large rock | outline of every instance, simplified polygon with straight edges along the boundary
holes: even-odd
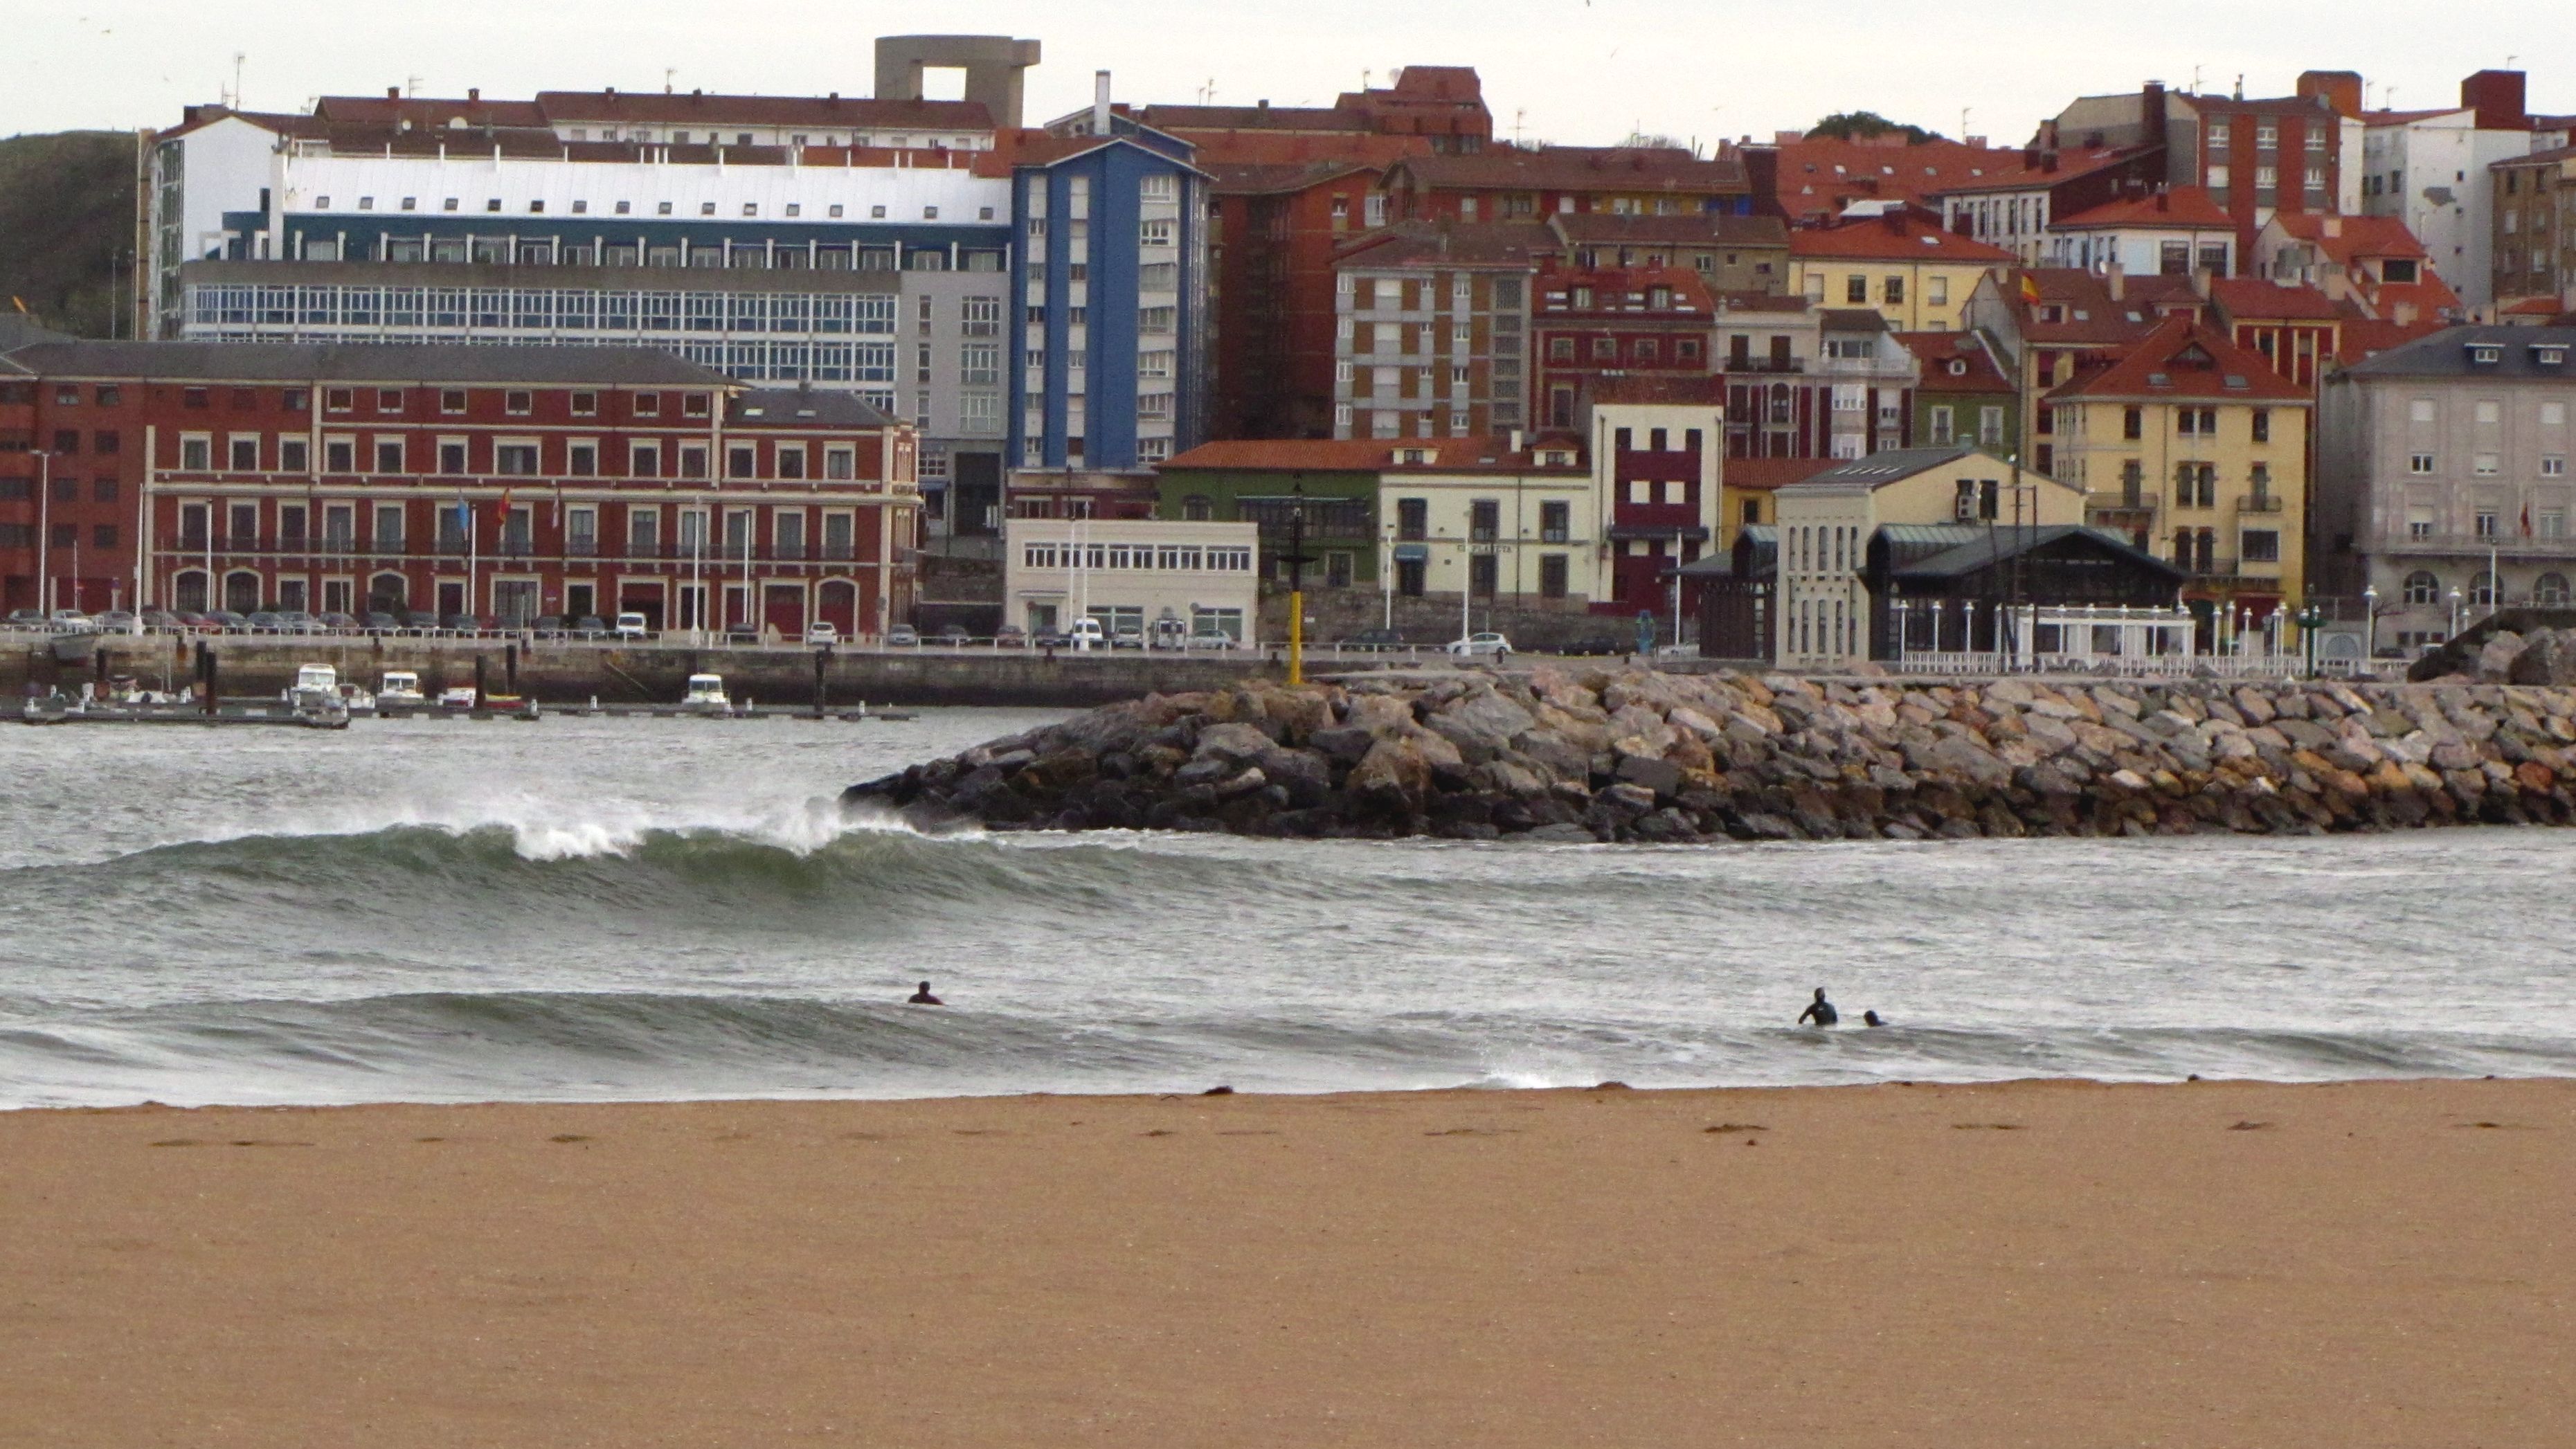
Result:
[[[1514,737],[1531,728],[1535,722],[1531,713],[1499,693],[1483,692],[1458,699],[1433,714],[1426,722],[1429,728],[1454,743],[1468,764],[1488,761],[1508,750]]]
[[[2551,687],[2576,685],[2576,631],[2543,629],[2530,635],[2508,669],[2509,682],[2518,685]]]
[[[2499,630],[2488,638],[2479,649],[2474,667],[2476,677],[2481,681],[2502,682],[2509,679],[2513,665],[2526,646],[2522,635],[2508,630]]]

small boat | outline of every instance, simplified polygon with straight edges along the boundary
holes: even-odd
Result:
[[[471,685],[461,685],[445,688],[437,698],[437,705],[443,709],[472,709],[476,707],[478,691]]]
[[[294,685],[284,692],[284,700],[298,715],[310,717],[337,716],[345,721],[347,708],[342,698],[335,667],[323,664],[307,664],[300,667]]]
[[[340,690],[343,706],[352,715],[373,715],[378,707],[377,697],[355,681],[342,683]]]
[[[411,671],[389,670],[383,674],[374,702],[379,709],[422,708],[428,701],[421,691],[417,674]]]
[[[733,711],[721,675],[709,674],[690,675],[681,705],[683,709],[691,712],[714,715],[727,715]]]

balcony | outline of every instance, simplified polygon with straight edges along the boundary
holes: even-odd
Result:
[[[2282,511],[2283,504],[2282,495],[2263,492],[2240,496],[2237,501],[2237,511],[2241,514],[2276,514]]]
[[[2527,537],[2517,534],[2471,534],[2398,535],[2387,538],[2379,547],[2390,555],[2425,556],[2483,557],[2492,552],[2505,559],[2576,559],[2576,537]]]
[[[1801,374],[1807,370],[1805,360],[1794,358],[1776,359],[1765,357],[1730,357],[1725,360],[1722,370],[1728,373],[1747,374]]]

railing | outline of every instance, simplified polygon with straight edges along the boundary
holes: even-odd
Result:
[[[2576,537],[2534,537],[2500,533],[2476,534],[2397,535],[2388,537],[2382,546],[2390,554],[2482,556],[2491,552],[2502,558],[2520,560],[2534,557],[2576,558]]]
[[[484,540],[472,546],[461,536],[442,536],[429,545],[383,540],[325,544],[289,536],[185,536],[155,546],[156,555],[181,561],[212,555],[218,558],[262,557],[367,560],[433,559],[462,561],[475,554],[486,560],[700,561],[711,568],[743,562],[746,552],[742,545],[700,547],[676,543],[603,543],[597,540],[568,541],[559,552],[530,540]],[[862,562],[852,543],[753,545],[747,553],[751,561],[777,563]]]
[[[2271,514],[2281,512],[2283,505],[2282,495],[2260,492],[2239,497],[2237,501],[2237,509],[2239,513]]]
[[[2161,499],[2154,495],[2121,490],[2117,492],[2087,492],[2085,501],[2088,511],[2094,513],[2113,514],[2154,515],[2161,508]]]

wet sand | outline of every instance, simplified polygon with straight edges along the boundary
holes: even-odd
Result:
[[[70,1446],[793,1445],[2529,1445],[2565,1441],[2576,1374],[2576,1081],[2110,1087],[2078,1083],[1713,1092],[1465,1092],[1299,1098],[1215,1097],[0,1113],[0,1442]]]

